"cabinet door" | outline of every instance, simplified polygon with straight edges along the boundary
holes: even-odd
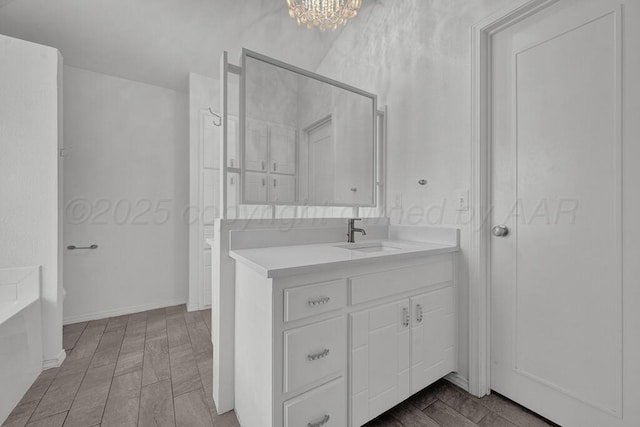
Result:
[[[407,398],[410,394],[410,300],[404,299],[397,302],[390,303],[350,315],[351,343],[351,408],[352,426],[359,426],[379,415]]]
[[[279,175],[271,174],[269,177],[269,202],[277,202],[281,204],[292,203],[295,201],[295,176]]]
[[[256,202],[267,202],[267,183],[268,175],[261,173],[247,172],[245,175],[245,197],[247,201]]]
[[[247,119],[247,122],[245,152],[245,157],[246,169],[256,171],[267,171],[267,125],[261,122]]]
[[[270,129],[270,159],[269,166],[271,172],[286,174],[296,174],[296,152],[297,132],[295,128],[278,125],[273,125]]]
[[[412,315],[412,376],[412,394],[417,392],[456,369],[456,355],[454,349],[455,336],[454,301],[454,294],[452,286],[438,290],[429,292],[411,299]]]

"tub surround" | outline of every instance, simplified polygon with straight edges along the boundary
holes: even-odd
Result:
[[[4,421],[39,375],[43,367],[42,321],[40,297],[41,277],[41,267],[35,267],[0,269],[0,344],[0,385],[0,424]]]

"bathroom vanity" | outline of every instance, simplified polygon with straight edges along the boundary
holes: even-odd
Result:
[[[357,243],[333,243],[255,248],[231,251],[230,256],[236,260],[235,325],[235,410],[242,427],[284,426],[327,427],[360,426],[442,377],[456,370],[456,244],[377,240]]]

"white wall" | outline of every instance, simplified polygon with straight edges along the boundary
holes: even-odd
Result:
[[[64,70],[65,146],[65,244],[85,245],[96,243],[100,247],[94,251],[65,251],[65,323],[187,302],[188,284],[188,227],[185,215],[189,194],[188,102],[186,94],[167,89],[66,66]]]
[[[43,355],[45,366],[56,364],[62,357],[62,273],[59,255],[59,168],[58,145],[61,140],[61,109],[59,105],[60,95],[62,58],[55,49],[0,35],[0,268],[42,265]]]
[[[378,0],[375,4],[350,22],[316,71],[379,95],[379,106],[388,105],[388,170],[387,187],[388,213],[394,224],[458,225],[462,227],[461,244],[465,258],[469,239],[468,212],[457,212],[455,201],[460,190],[468,190],[470,183],[470,26],[511,3],[511,0],[403,0]],[[468,298],[466,261],[462,262],[460,299],[460,376],[468,378]],[[394,208],[397,195],[402,201],[402,209]],[[416,183],[424,177],[430,182],[424,187]]]

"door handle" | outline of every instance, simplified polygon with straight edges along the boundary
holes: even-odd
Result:
[[[67,249],[70,250],[94,250],[98,248],[98,245],[96,244],[91,244],[93,245],[83,247],[74,245],[71,245],[67,246]]]
[[[409,311],[409,309],[405,307],[402,310],[403,317],[402,322],[402,323],[404,327],[408,327],[410,322]]]
[[[505,225],[499,224],[501,225],[497,225],[492,228],[492,233],[494,236],[501,237],[507,236],[509,233],[509,228]]]

